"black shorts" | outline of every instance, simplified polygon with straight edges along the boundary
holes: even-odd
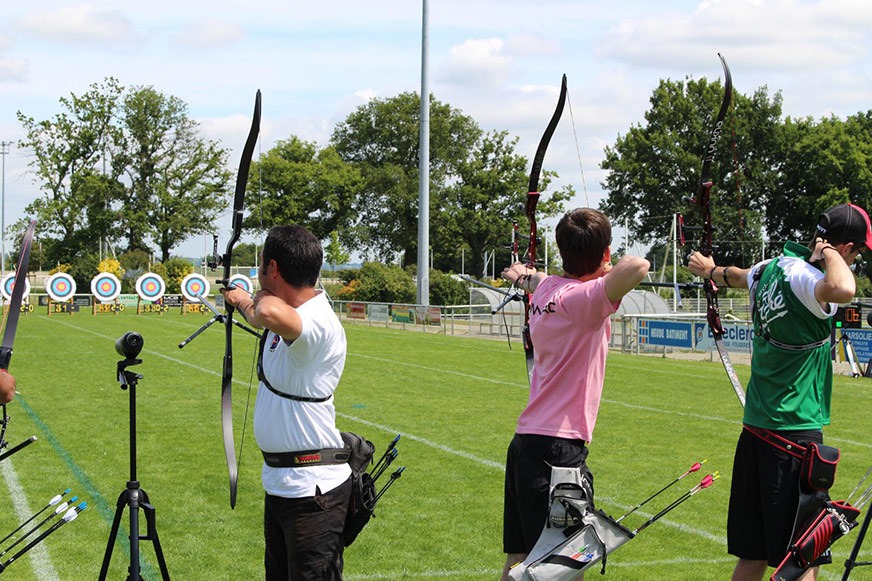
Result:
[[[343,532],[352,486],[350,477],[343,484],[323,494],[317,489],[314,497],[286,498],[265,494],[264,525],[265,549],[265,580],[270,581],[342,581],[344,539]]]
[[[531,434],[515,434],[507,453],[504,508],[503,549],[505,553],[517,554],[530,553],[540,535],[548,515],[550,498],[551,466],[580,467],[593,487],[593,477],[585,463],[588,451],[584,441]]]
[[[791,540],[799,498],[799,481],[801,461],[744,429],[737,444],[733,468],[727,528],[728,552],[741,559],[767,561],[770,566],[777,567],[787,553]],[[822,432],[813,430],[793,431],[779,431],[778,435],[804,446],[812,442],[822,444]]]

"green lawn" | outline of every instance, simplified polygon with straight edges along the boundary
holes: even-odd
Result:
[[[174,579],[262,579],[262,512],[261,463],[248,418],[240,468],[238,505],[230,511],[226,469],[221,441],[220,394],[223,329],[210,329],[181,351],[176,345],[206,319],[201,315],[164,315],[28,315],[21,320],[10,370],[18,377],[21,396],[8,406],[12,421],[6,436],[14,444],[35,433],[40,440],[0,465],[0,538],[18,525],[11,494],[22,491],[33,512],[69,485],[90,507],[44,543],[48,555],[38,562],[53,569],[61,580],[95,579],[99,569],[117,499],[128,479],[128,396],[116,381],[114,340],[132,329],[144,335],[143,364],[134,369],[144,376],[137,389],[139,479],[157,510],[157,525],[170,573]],[[502,564],[501,522],[504,454],[528,391],[521,347],[509,351],[505,343],[354,325],[346,327],[349,347],[346,370],[336,398],[338,427],[366,435],[381,450],[398,433],[403,433],[395,466],[408,466],[402,478],[380,502],[377,516],[346,554],[346,579],[495,579]],[[720,471],[722,478],[640,535],[609,559],[606,579],[729,579],[733,561],[725,552],[725,522],[733,450],[740,428],[741,410],[720,364],[611,354],[609,358],[604,395],[589,461],[595,476],[598,506],[617,516],[701,460],[708,459],[704,471]],[[867,405],[872,404],[872,380],[836,377],[833,424],[824,435],[843,451],[833,497],[844,498],[872,462]],[[234,416],[237,448],[241,441],[255,340],[240,331],[235,335]],[[700,471],[624,521],[632,527],[700,480]],[[836,545],[835,561],[823,578],[839,578],[856,532]],[[24,557],[4,574],[8,579],[40,579],[31,558]],[[125,579],[129,558],[119,539],[108,578]],[[151,543],[142,543],[145,579],[159,579]],[[872,579],[871,568],[856,570],[851,579]],[[872,559],[870,541],[860,558]],[[10,486],[11,467],[17,476],[18,487]],[[746,381],[749,369],[739,365],[739,376]]]

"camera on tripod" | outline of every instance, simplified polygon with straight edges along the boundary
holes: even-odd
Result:
[[[137,332],[133,331],[129,331],[119,338],[115,343],[116,352],[121,356],[125,357],[128,359],[135,359],[141,351],[143,346],[143,337]]]

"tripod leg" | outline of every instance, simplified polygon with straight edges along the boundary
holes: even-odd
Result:
[[[842,581],[847,581],[851,572],[856,565],[857,567],[856,559],[870,523],[870,517],[872,517],[872,510],[869,510],[865,516],[861,527],[849,557],[845,564],[845,568]]]
[[[111,559],[113,550],[124,508],[127,504],[127,498],[128,492],[126,489],[119,497],[117,503],[116,510],[106,549],[99,576],[97,581],[105,581]]]
[[[170,581],[170,578],[164,557],[160,543],[156,527],[156,512],[154,507],[149,504],[148,496],[145,491],[141,491],[143,499],[141,506],[145,514],[147,525],[147,535],[141,539],[152,541],[163,581]]]

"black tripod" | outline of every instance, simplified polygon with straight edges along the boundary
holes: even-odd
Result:
[[[98,581],[105,581],[125,505],[130,508],[130,564],[127,581],[141,581],[139,540],[152,541],[163,580],[170,579],[159,540],[155,520],[155,508],[149,504],[149,498],[136,479],[136,408],[135,387],[142,376],[127,370],[127,367],[140,364],[143,360],[135,359],[142,347],[142,338],[138,333],[128,332],[116,342],[116,350],[126,358],[117,364],[117,375],[122,391],[129,388],[130,464],[130,479],[117,501],[116,510]],[[144,511],[147,524],[147,534],[142,537],[139,533],[139,508]]]
[[[872,516],[872,510],[866,512],[866,514],[849,557],[845,563],[845,568],[842,581],[847,581],[851,572],[855,567],[872,565],[871,561],[857,562],[856,560],[868,528],[870,524],[870,516]]]

